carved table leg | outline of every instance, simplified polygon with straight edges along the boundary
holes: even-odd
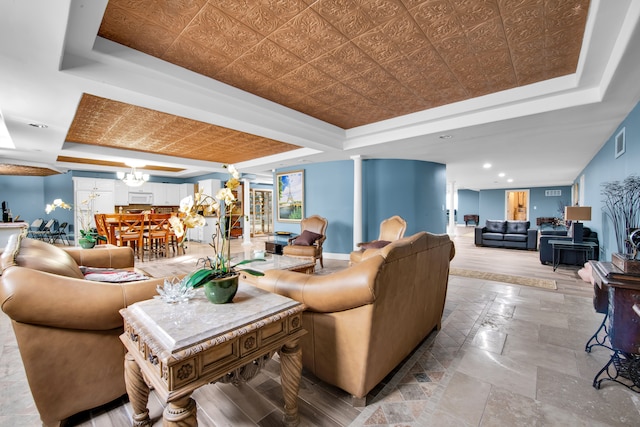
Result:
[[[163,417],[163,427],[197,427],[197,409],[195,401],[189,395],[180,399],[168,403],[164,410]]]
[[[124,365],[126,390],[130,400],[133,411],[133,427],[151,427],[152,425],[147,407],[148,399],[150,390],[143,378],[140,368],[134,358],[130,353],[126,353]]]
[[[281,358],[281,382],[285,404],[283,422],[286,426],[293,427],[299,424],[298,406],[297,402],[302,366],[302,353],[297,340],[286,344],[279,351]]]

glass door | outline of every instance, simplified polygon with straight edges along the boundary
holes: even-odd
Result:
[[[250,195],[250,212],[251,236],[258,236],[272,233],[273,227],[272,202],[272,190],[264,190],[252,189]]]

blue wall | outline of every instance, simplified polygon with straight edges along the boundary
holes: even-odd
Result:
[[[571,186],[559,186],[557,187],[539,187],[529,188],[530,205],[529,218],[532,228],[536,228],[536,217],[560,217],[562,214],[559,207],[571,204]],[[481,226],[487,220],[505,220],[505,199],[507,190],[520,190],[524,188],[518,188],[487,190],[481,190],[479,197],[479,212]],[[545,196],[545,190],[561,190],[561,196]]]
[[[601,192],[602,184],[606,182],[621,181],[631,174],[640,174],[640,102],[635,107],[624,120],[615,130],[601,149],[576,179],[576,183],[580,181],[580,176],[584,174],[584,201],[583,206],[592,206],[592,220],[584,224],[598,232],[601,252],[600,260],[611,260],[611,254],[618,251],[616,241],[610,221],[604,216]],[[624,154],[615,159],[614,138],[625,127],[626,149]]]
[[[399,215],[407,221],[406,236],[422,230],[438,233],[444,233],[446,228],[446,213],[443,209],[446,196],[446,170],[444,165],[435,163],[409,160],[371,160],[363,160],[362,168],[363,180],[363,242],[378,238],[380,221],[394,215]],[[317,214],[328,219],[327,239],[323,247],[325,252],[348,254],[354,246],[353,235],[354,166],[352,161],[338,161],[306,165],[302,168],[305,172],[305,217]],[[300,232],[299,223],[279,222],[276,215],[275,230]],[[298,167],[278,169],[277,173],[302,169]],[[278,193],[275,187],[274,195]]]
[[[349,253],[353,245],[353,188],[354,184],[353,173],[353,161],[338,161],[305,165],[303,169],[299,167],[278,169],[276,173],[286,172],[296,170],[304,170],[304,216],[320,215],[328,220],[327,239],[323,246],[324,252],[331,253]],[[276,180],[274,175],[273,197],[274,203],[274,223],[275,231],[287,231],[300,233],[300,224],[296,222],[281,222],[277,220],[277,195]]]
[[[457,212],[458,210],[457,221],[458,224],[464,224],[464,215],[471,214],[479,215],[479,191],[469,190],[458,190],[457,194],[458,196]],[[484,221],[484,218],[480,217],[480,221]]]
[[[436,163],[411,160],[363,160],[363,240],[368,241],[378,238],[381,221],[394,215],[400,215],[407,223],[406,235],[412,235],[419,231],[428,231],[434,233],[444,233],[446,229],[446,212],[443,208],[446,204],[446,165]]]
[[[23,220],[30,223],[35,219],[40,217],[45,218],[44,185],[44,181],[43,177],[19,176],[0,176],[0,201],[6,201],[10,207],[14,219],[19,216],[19,220]]]

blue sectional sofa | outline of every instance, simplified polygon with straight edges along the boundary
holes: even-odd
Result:
[[[479,226],[475,228],[475,246],[481,246],[511,248],[533,250],[537,249],[538,230],[530,228],[530,221],[498,220],[487,220],[484,227]]]

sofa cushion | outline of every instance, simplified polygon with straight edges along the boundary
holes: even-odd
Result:
[[[310,246],[314,244],[316,240],[322,236],[322,235],[308,230],[304,230],[300,236],[296,237],[293,243],[294,245],[305,246]]]
[[[492,233],[505,233],[506,229],[506,223],[505,221],[493,220],[487,220],[486,222],[486,226],[487,232]]]
[[[15,240],[16,247],[13,252],[15,265],[63,276],[82,279],[84,277],[78,266],[72,257],[65,251],[53,245],[37,240],[24,237]]]
[[[530,221],[506,221],[506,234],[524,234],[526,235],[530,225]]]
[[[485,240],[495,240],[500,241],[504,239],[504,234],[502,233],[492,233],[488,232],[482,234],[482,239]]]
[[[528,237],[527,234],[505,234],[504,236],[504,240],[506,241],[515,242],[527,242]]]

